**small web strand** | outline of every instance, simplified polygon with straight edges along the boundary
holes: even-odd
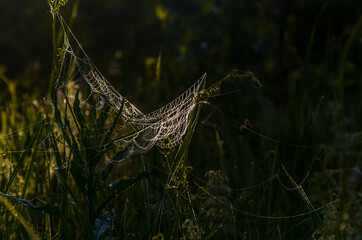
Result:
[[[300,149],[320,149],[326,144],[321,144],[320,146],[316,146],[300,145],[278,140],[267,136],[255,131],[251,129],[246,126],[243,126],[243,130],[244,129],[260,137],[269,141],[274,142],[278,144],[287,146]],[[218,112],[236,124],[240,126],[244,124],[224,112],[209,102],[203,102],[206,104],[211,107]],[[342,145],[339,146],[343,147],[348,147],[352,146],[361,145],[362,143],[362,142],[358,142],[354,143],[349,143]]]
[[[240,209],[233,207],[233,210],[240,213],[253,217],[265,219],[269,219],[280,220],[296,218],[303,217],[307,215],[309,215],[313,213],[316,213],[326,208],[335,203],[335,201],[332,201],[327,204],[322,206],[318,208],[315,208],[309,211],[298,214],[291,215],[285,216],[270,216],[264,215],[254,214],[250,212],[244,211]],[[229,206],[228,204],[222,201],[213,195],[203,187],[196,183],[195,183],[199,188],[209,196],[222,205]]]

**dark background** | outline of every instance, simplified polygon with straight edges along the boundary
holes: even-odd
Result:
[[[81,1],[74,25],[73,30],[91,58],[103,73],[108,76],[121,92],[134,96],[136,82],[140,81],[141,86],[147,86],[154,76],[154,66],[146,63],[148,58],[156,58],[162,49],[162,83],[171,87],[188,86],[203,73],[207,72],[211,81],[220,78],[234,68],[253,71],[263,82],[265,94],[279,106],[289,100],[294,93],[291,86],[296,84],[316,98],[329,92],[341,59],[347,39],[361,13],[361,1],[189,1],[95,1]],[[24,86],[28,85],[25,74],[37,74],[39,85],[46,85],[51,67],[51,16],[47,2],[38,0],[30,2],[14,1],[1,1],[0,6],[0,25],[1,29],[0,42],[0,64],[8,67],[7,75],[12,79],[19,79]],[[361,48],[360,31],[349,46],[345,70],[356,74],[361,68]],[[117,51],[121,52],[118,62],[119,71],[111,73],[109,67]],[[69,20],[72,7],[72,1],[62,11],[65,18]],[[345,85],[351,89],[360,81],[345,79]],[[123,85],[131,85],[123,90],[119,87]]]

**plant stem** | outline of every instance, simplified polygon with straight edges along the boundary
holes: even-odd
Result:
[[[51,92],[54,81],[54,79],[58,76],[57,57],[57,52],[56,33],[56,16],[57,12],[54,12],[56,11],[52,9],[51,11],[52,15],[52,36],[53,54],[53,64],[52,62],[53,68],[54,68],[50,78],[49,87],[49,91],[47,92]]]

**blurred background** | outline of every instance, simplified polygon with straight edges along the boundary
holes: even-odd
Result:
[[[263,85],[260,90],[250,89],[239,83],[228,81],[222,87],[221,96],[211,100],[204,108],[192,144],[189,161],[195,175],[206,179],[205,173],[210,170],[225,169],[229,186],[233,189],[257,184],[271,177],[283,165],[298,183],[307,175],[303,188],[316,208],[336,199],[341,199],[340,212],[348,215],[347,222],[355,231],[361,224],[362,208],[349,203],[361,198],[360,179],[362,129],[362,1],[358,0],[273,0],[248,1],[242,0],[195,0],[179,1],[143,0],[123,1],[119,0],[87,1],[72,0],[60,11],[89,56],[98,68],[118,91],[145,112],[150,112],[175,98],[206,72],[208,85],[222,78],[233,69],[253,72]],[[15,101],[19,103],[32,101],[47,96],[52,63],[51,16],[47,2],[43,0],[31,1],[0,1],[0,8],[0,102],[3,109]],[[306,211],[305,203],[298,194],[291,194],[277,182],[272,182],[264,188],[245,192],[233,192],[234,201],[260,214],[271,216],[297,214]],[[277,225],[285,236],[295,236],[307,232],[309,237],[316,231],[306,219],[279,221],[255,220],[242,217],[256,237],[265,228],[277,236]],[[216,134],[222,143],[225,161],[220,161]],[[245,130],[244,124],[261,135]],[[155,70],[160,59],[160,72]],[[148,168],[155,163],[148,161]]]
[[[361,34],[359,30],[350,42],[347,41],[361,13],[362,3],[356,0],[338,1],[288,1],[284,0],[274,1],[267,0],[255,1],[154,1],[116,1],[106,0],[101,2],[91,1],[70,1],[62,11],[63,16],[70,21],[74,3],[77,8],[74,21],[73,30],[90,57],[98,67],[117,87],[121,92],[135,97],[137,86],[143,86],[145,93],[155,88],[168,94],[152,94],[153,97],[172,97],[178,93],[168,93],[169,88],[177,89],[181,86],[188,86],[206,71],[209,75],[210,81],[220,78],[234,68],[253,71],[264,83],[263,93],[279,107],[287,102],[294,95],[301,91],[310,98],[318,98],[336,88],[340,62],[344,61],[343,69],[346,76],[343,80],[344,86],[350,90],[358,86],[360,81],[353,80],[361,68]],[[46,86],[51,69],[51,15],[46,1],[25,2],[19,1],[1,1],[0,6],[0,25],[1,29],[0,42],[0,64],[7,67],[7,76],[11,79],[18,80],[23,92],[27,92],[26,86],[36,78],[38,86]],[[168,86],[164,89],[151,83],[155,76],[155,63],[160,53],[162,57],[161,83]],[[137,98],[141,102],[148,95],[140,94]],[[6,90],[1,95],[1,101],[6,100]],[[5,89],[5,84],[1,82],[1,89]],[[343,54],[347,54],[347,58],[342,60]],[[39,90],[41,95],[47,94]]]

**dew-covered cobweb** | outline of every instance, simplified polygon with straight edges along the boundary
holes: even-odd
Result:
[[[130,133],[116,141],[120,142],[127,150],[125,156],[129,156],[135,153],[146,152],[154,146],[163,147],[176,147],[180,145],[190,122],[190,117],[192,112],[196,105],[196,99],[197,95],[201,89],[206,78],[206,73],[200,78],[188,89],[178,97],[166,105],[150,113],[144,113],[117,91],[107,80],[96,67],[92,62],[74,35],[70,30],[60,15],[58,15],[59,20],[64,32],[62,48],[58,49],[59,65],[59,74],[57,74],[55,84],[55,89],[58,90],[75,87],[77,85],[85,82],[90,89],[89,95],[85,101],[95,95],[98,99],[98,110],[107,105],[118,111],[122,110],[122,120],[126,125],[131,127]]]

